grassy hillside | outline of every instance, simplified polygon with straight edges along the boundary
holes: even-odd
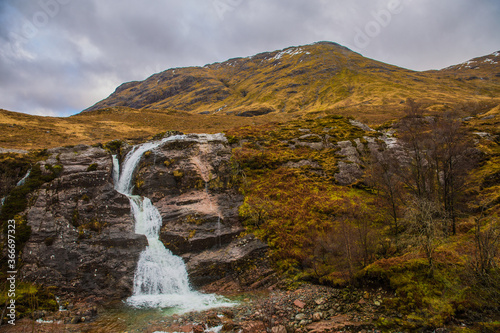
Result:
[[[245,58],[239,58],[199,67],[169,69],[140,82],[130,82],[122,85],[109,97],[78,115],[65,118],[35,116],[0,110],[1,148],[28,149],[101,142],[117,139],[141,139],[171,129],[187,132],[218,132],[236,127],[273,121],[288,121],[309,113],[315,116],[334,115],[351,116],[370,125],[378,125],[402,117],[406,98],[410,97],[419,101],[428,112],[444,112],[459,107],[464,117],[486,111],[500,104],[500,56],[496,53],[438,71],[416,72],[369,59],[335,43],[321,42],[315,44],[289,48],[279,51],[268,52]]]

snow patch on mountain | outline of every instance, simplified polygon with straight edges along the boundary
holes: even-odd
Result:
[[[291,49],[284,50],[278,53],[273,57],[268,60],[278,60],[282,58],[284,56],[288,54],[288,55],[293,56],[301,54],[310,54],[310,52],[305,51],[300,48],[289,48]]]

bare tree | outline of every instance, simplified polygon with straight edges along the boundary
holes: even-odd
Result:
[[[369,167],[366,175],[367,179],[371,186],[375,188],[382,199],[383,204],[386,208],[391,220],[393,234],[395,237],[396,246],[398,246],[398,240],[401,227],[399,221],[401,214],[401,208],[404,202],[404,192],[402,180],[398,173],[400,166],[399,158],[400,152],[387,148],[381,151],[372,151],[369,162]]]
[[[429,121],[423,115],[423,111],[420,105],[415,102],[411,99],[407,99],[406,115],[400,122],[398,126],[398,133],[400,142],[406,155],[406,160],[401,166],[399,175],[406,186],[415,197],[431,200],[434,194],[433,180],[428,147],[429,145]]]
[[[476,151],[468,139],[466,131],[459,120],[451,113],[436,117],[424,117],[419,105],[410,99],[407,103],[406,115],[401,121],[398,128],[399,137],[407,158],[407,162],[403,163],[399,174],[406,187],[415,198],[441,202],[444,210],[448,216],[451,223],[451,232],[456,235],[456,226],[457,212],[459,200],[467,184],[467,176],[475,164]]]
[[[442,239],[443,233],[443,224],[444,222],[442,209],[436,202],[422,198],[415,198],[410,203],[405,213],[405,219],[408,224],[408,230],[410,243],[422,249],[427,259],[431,275],[434,268],[434,254]]]
[[[474,270],[481,276],[489,274],[492,269],[496,266],[496,259],[500,253],[500,224],[497,220],[493,220],[488,224],[480,217],[475,217],[475,228],[474,233],[475,251],[473,257]]]
[[[439,199],[442,203],[445,211],[448,215],[452,224],[452,233],[456,235],[456,224],[458,199],[465,188],[467,184],[466,179],[468,174],[475,164],[475,150],[467,138],[466,132],[459,121],[453,118],[451,113],[436,119],[431,126],[430,131],[430,142],[429,149],[433,164],[437,190]]]

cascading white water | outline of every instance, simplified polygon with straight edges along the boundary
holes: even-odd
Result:
[[[113,167],[112,175],[115,186],[118,184],[120,176],[120,166],[118,158],[116,155],[112,155]]]
[[[25,184],[26,182],[26,181],[30,175],[31,171],[31,168],[25,175],[22,179],[17,182],[16,186],[21,186]],[[4,204],[7,197],[8,196],[5,196],[0,199],[0,208],[3,207]]]
[[[25,175],[16,185],[16,186],[20,186],[24,185],[26,181],[30,175],[31,171],[31,168]]]
[[[143,154],[148,151],[154,149],[168,141],[181,140],[188,140],[187,136],[177,135],[159,141],[146,143],[135,147],[126,156],[120,172],[118,159],[113,155],[113,177],[115,181],[115,189],[129,198],[131,206],[131,211],[135,221],[135,232],[146,236],[148,240],[148,246],[140,255],[135,274],[133,295],[127,299],[127,303],[135,307],[163,308],[168,307],[178,307],[181,311],[202,310],[213,307],[234,305],[218,296],[199,293],[191,289],[185,264],[181,258],[172,254],[159,239],[159,234],[162,224],[162,219],[160,213],[152,203],[150,199],[132,194],[133,187],[132,180],[134,172]]]

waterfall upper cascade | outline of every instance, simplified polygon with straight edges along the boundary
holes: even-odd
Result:
[[[159,239],[159,234],[162,224],[162,219],[160,214],[149,198],[133,195],[133,186],[132,179],[136,168],[145,152],[152,150],[169,141],[188,141],[207,142],[221,139],[221,134],[201,135],[194,136],[178,135],[169,137],[159,141],[145,143],[134,147],[126,156],[122,164],[120,173],[120,165],[117,157],[113,155],[113,178],[115,182],[115,189],[129,198],[131,206],[131,211],[135,221],[135,232],[146,236],[149,244],[140,256],[134,277],[134,284],[133,295],[127,299],[127,303],[135,307],[152,307],[156,308],[171,307],[177,307],[184,311],[208,309],[212,307],[233,305],[219,296],[199,293],[191,289],[185,264],[181,258],[172,254]]]
[[[16,186],[20,186],[24,185],[26,181],[30,175],[31,171],[31,169],[30,169],[21,180],[17,182]],[[8,196],[5,196],[0,199],[0,209],[3,206],[7,197]]]
[[[31,168],[25,175],[16,185],[17,186],[21,186],[25,184],[26,182],[26,181],[30,175],[31,171]]]

